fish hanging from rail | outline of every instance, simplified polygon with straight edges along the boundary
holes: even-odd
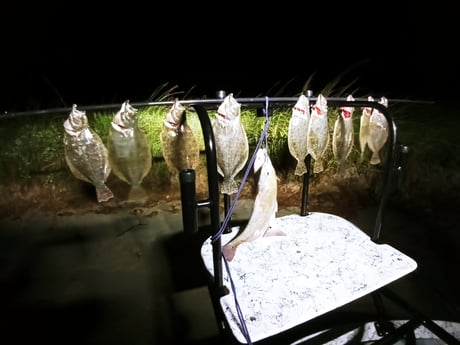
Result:
[[[109,162],[107,149],[100,137],[89,125],[87,116],[85,111],[78,110],[76,104],[74,104],[70,113],[64,124],[64,143],[65,159],[70,170],[77,179],[90,183],[95,187],[97,199],[99,203],[107,201],[114,197],[113,193],[105,183],[111,172],[111,168]]]
[[[364,160],[364,157],[369,138],[369,122],[372,111],[372,107],[363,107],[362,109],[362,113],[360,119],[359,137],[360,153],[360,157],[361,161]],[[368,101],[373,103],[374,99],[372,96],[368,96]]]
[[[163,157],[171,172],[176,173],[184,169],[195,169],[199,164],[199,146],[192,130],[186,120],[185,108],[177,98],[169,110],[165,117],[162,130],[160,134],[160,141],[162,149]]]
[[[343,176],[345,173],[345,167],[346,161],[352,150],[354,142],[354,137],[353,120],[352,116],[354,111],[354,107],[347,107],[345,106],[340,108],[340,112],[334,124],[332,139],[332,148],[334,157],[338,162],[338,173]],[[355,101],[351,94],[347,98],[348,101]]]
[[[130,185],[130,190],[128,200],[136,202],[145,202],[148,196],[146,191],[142,184],[143,180],[150,171],[152,164],[152,160],[151,149],[146,134],[140,129],[138,121],[138,110],[131,105],[127,99],[121,106],[120,110],[114,116],[109,131],[107,147],[108,151],[110,164],[113,172],[119,179]]]
[[[310,121],[310,109],[309,100],[305,95],[301,95],[292,109],[292,114],[289,122],[288,133],[288,147],[291,155],[296,159],[297,163],[294,174],[300,176],[307,173],[307,167],[305,162],[308,152],[307,134]]]
[[[278,211],[277,192],[277,178],[276,173],[266,149],[262,148],[257,151],[253,168],[255,173],[259,171],[258,186],[258,191],[254,203],[252,212],[247,224],[242,231],[222,247],[222,252],[225,258],[229,261],[233,260],[238,246],[245,242],[250,242],[264,236],[281,236],[286,234],[278,229],[276,223],[276,212]]]
[[[215,119],[212,123],[212,127],[215,140],[216,148],[217,167],[218,173],[224,178],[221,184],[220,193],[229,195],[234,194],[238,191],[238,185],[235,179],[236,175],[243,169],[247,161],[249,153],[249,147],[248,140],[245,129],[241,121],[241,106],[232,95],[234,94],[229,94],[218,108]]]
[[[328,121],[328,110],[327,99],[320,93],[317,98],[316,103],[312,106],[310,114],[310,122],[307,134],[307,141],[308,151],[314,160],[313,171],[314,173],[318,173],[324,171],[324,160],[330,140],[329,136]]]
[[[381,151],[387,140],[388,136],[388,122],[385,116],[377,109],[373,109],[372,113],[369,120],[369,135],[367,144],[372,153],[370,164],[375,165],[379,164],[381,161]],[[388,108],[388,101],[384,96],[378,102]]]

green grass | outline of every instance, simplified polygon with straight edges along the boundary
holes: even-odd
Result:
[[[63,123],[69,114],[54,114],[4,119],[0,120],[0,143],[3,151],[0,157],[0,185],[18,184],[26,185],[39,175],[48,183],[66,183],[73,178],[65,163],[63,147]],[[455,139],[459,128],[455,114],[456,108],[454,104],[389,104],[398,126],[399,141],[411,147],[409,187],[415,190],[428,181],[436,179],[447,185],[442,179],[443,173],[456,174],[460,165],[459,144]],[[296,165],[288,150],[287,143],[288,126],[291,115],[291,109],[274,109],[268,133],[268,147],[274,167],[283,174],[290,174]],[[169,107],[147,107],[139,109],[139,125],[147,135],[151,145],[154,162],[161,165],[152,168],[152,174],[164,175],[165,164],[162,160],[162,150],[159,139],[162,128],[162,123]],[[255,110],[243,109],[241,114],[252,154],[265,125],[265,118],[255,116]],[[115,111],[87,112],[90,125],[106,143],[109,127]],[[360,174],[370,168],[369,163],[360,161],[358,141],[360,109],[356,109],[353,116],[355,135],[355,142],[353,150],[347,162]],[[200,144],[200,149],[204,151],[204,146],[200,124],[197,114],[191,109],[187,109],[187,120]],[[175,87],[169,88],[163,86],[162,90],[152,94],[152,100],[170,100],[179,96]],[[338,164],[333,157],[330,145],[326,155],[326,171],[334,172]],[[338,115],[338,109],[329,108],[329,123],[331,136],[334,123]],[[351,85],[339,89],[339,96],[346,97],[349,93]],[[337,88],[333,82],[326,90],[328,94],[336,96]],[[209,111],[210,118],[214,118],[214,111]]]

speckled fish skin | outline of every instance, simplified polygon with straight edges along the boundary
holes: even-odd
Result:
[[[388,123],[384,115],[377,109],[373,109],[372,113],[369,120],[369,131],[368,146],[372,153],[370,164],[375,165],[381,163],[380,152],[387,140],[388,136]],[[378,102],[386,107],[388,106],[388,100],[383,96]]]
[[[137,110],[127,100],[122,105],[119,111],[115,114],[110,126],[107,145],[110,164],[113,172],[118,178],[131,186],[131,189],[128,198],[134,201],[143,201],[147,196],[146,192],[141,183],[150,170],[152,165],[152,158],[150,146],[147,138],[145,134],[139,127]]]
[[[307,140],[308,151],[314,160],[313,171],[315,173],[321,173],[324,169],[324,163],[323,161],[330,141],[328,129],[328,112],[327,99],[321,94],[319,94],[316,102],[313,106],[311,110],[310,124],[308,129]]]
[[[174,103],[168,112],[163,123],[162,131],[160,135],[163,157],[170,170],[174,173],[184,169],[195,169],[199,164],[199,146],[192,130],[186,121],[185,112],[185,107],[176,99]]]
[[[369,138],[369,124],[370,116],[372,112],[372,108],[368,107],[363,107],[362,112],[360,119],[359,141],[360,147],[360,157],[363,161],[365,152]],[[373,102],[374,100],[373,96],[369,96],[368,99],[369,102]]]
[[[245,129],[241,121],[241,115],[240,111],[241,105],[233,98],[233,94],[229,94],[218,108],[216,116],[212,124],[216,147],[217,168],[219,173],[223,178],[220,190],[221,194],[235,194],[238,190],[238,184],[235,179],[236,175],[242,170],[248,160],[249,150],[249,145]]]
[[[288,147],[291,155],[296,159],[297,163],[294,173],[296,175],[301,176],[307,172],[307,167],[305,163],[305,159],[308,153],[307,133],[310,121],[310,111],[309,100],[305,95],[301,95],[292,110],[292,114],[289,122],[288,135]]]
[[[89,126],[86,112],[77,110],[77,105],[74,104],[68,118],[64,123],[64,142],[65,158],[68,166],[73,174],[76,178],[89,183],[95,186],[97,199],[99,203],[108,201],[115,196],[105,183],[111,171],[109,163],[107,150],[99,135]]]
[[[334,124],[333,134],[332,139],[332,148],[334,157],[338,162],[338,173],[342,176],[345,172],[345,165],[346,161],[352,150],[354,142],[354,135],[353,120],[352,116],[354,111],[354,107],[341,107],[340,112]],[[348,101],[353,101],[354,99],[350,94],[347,98]]]
[[[238,246],[243,243],[253,241],[263,236],[267,236],[286,235],[281,231],[277,230],[276,225],[276,212],[278,211],[277,194],[277,179],[276,172],[272,164],[266,149],[261,148],[257,152],[253,168],[255,173],[260,170],[258,185],[258,192],[255,199],[253,209],[251,215],[245,228],[238,235],[228,242],[222,248],[222,252],[225,258],[229,261],[233,260]]]

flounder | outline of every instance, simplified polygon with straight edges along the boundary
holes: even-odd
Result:
[[[163,128],[160,135],[160,140],[164,159],[170,170],[174,173],[184,169],[195,169],[199,164],[199,146],[192,130],[186,120],[185,111],[185,107],[176,99],[174,103],[167,113],[163,123]]]
[[[235,179],[236,175],[243,169],[247,161],[249,153],[249,145],[245,129],[241,121],[241,105],[234,99],[233,94],[229,94],[218,108],[216,116],[212,124],[216,147],[217,168],[218,172],[223,178],[220,191],[223,194],[235,194],[238,190],[238,185]]]
[[[308,153],[307,133],[310,121],[310,113],[309,100],[305,95],[301,95],[292,109],[292,114],[289,122],[288,135],[288,147],[291,155],[296,159],[297,163],[294,174],[300,176],[307,172],[307,167],[305,163],[305,159]]]
[[[85,111],[79,111],[76,104],[74,104],[68,118],[64,123],[64,140],[65,159],[70,170],[77,179],[87,182],[95,186],[97,199],[99,203],[107,201],[114,197],[112,192],[105,183],[111,171],[109,162],[107,149],[100,137],[89,125],[87,116]]]
[[[113,172],[118,178],[131,186],[131,189],[128,198],[132,201],[145,201],[147,197],[147,193],[141,183],[150,170],[152,165],[152,160],[151,149],[147,138],[145,134],[139,127],[137,109],[133,107],[127,99],[122,105],[120,109],[114,116],[110,126],[107,145],[110,164]]]
[[[362,113],[360,119],[359,139],[360,149],[360,157],[362,161],[364,158],[365,151],[368,143],[369,137],[369,122],[372,111],[372,108],[368,107],[363,107],[362,109]],[[368,99],[369,102],[373,102],[374,98],[371,96],[369,96]]]
[[[381,162],[380,152],[387,140],[388,136],[388,123],[386,117],[377,109],[373,109],[372,113],[369,120],[369,135],[367,144],[372,153],[370,164],[375,165]],[[378,102],[388,108],[388,100],[383,96]]]
[[[332,148],[334,157],[338,162],[338,173],[342,176],[345,172],[345,165],[346,161],[352,150],[354,142],[354,136],[353,121],[352,116],[354,111],[354,107],[341,107],[340,112],[334,124],[332,139]],[[350,94],[347,98],[348,101],[353,101],[354,99]]]
[[[323,161],[330,141],[328,129],[328,112],[327,99],[321,94],[319,94],[316,103],[312,107],[311,112],[310,123],[307,134],[307,141],[308,151],[314,160],[313,172],[318,173],[324,171],[324,163]]]

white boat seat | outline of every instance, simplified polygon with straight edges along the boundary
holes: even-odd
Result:
[[[233,260],[229,262],[230,274],[233,280],[238,301],[248,331],[253,342],[266,338],[303,323],[360,298],[408,274],[417,268],[417,264],[414,260],[387,244],[378,244],[372,241],[368,235],[346,219],[332,214],[313,212],[305,216],[294,214],[276,218],[277,225],[287,236],[277,236],[263,237],[240,245]],[[234,295],[230,284],[228,274],[224,268],[224,284],[231,292],[220,299],[220,304],[235,338],[242,343],[246,343],[237,314]],[[202,244],[201,257],[208,272],[213,276],[213,259],[211,238]],[[223,244],[235,236],[240,227],[234,226],[231,233],[221,235]]]

